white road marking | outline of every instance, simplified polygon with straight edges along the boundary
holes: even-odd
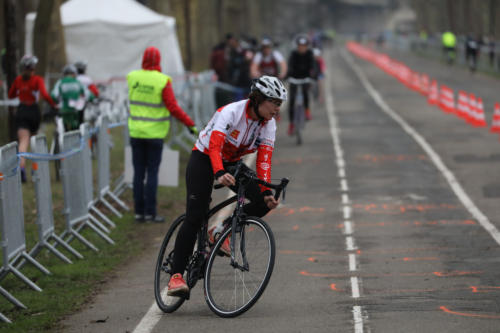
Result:
[[[341,187],[341,190],[345,192],[348,191],[349,191],[349,186],[348,188],[347,180],[345,179],[341,179],[340,183]]]
[[[349,206],[344,206],[343,209],[343,216],[345,220],[350,219],[351,215],[351,207]]]
[[[352,236],[347,236],[346,239],[346,250],[348,251],[352,251],[357,250],[357,248],[355,244],[354,239]]]
[[[363,333],[363,322],[362,311],[361,306],[354,306],[353,309],[354,328],[354,332],[357,333]]]
[[[329,78],[325,82],[326,99],[326,108],[330,126],[330,132],[332,137],[339,177],[342,191],[346,192],[349,190],[346,178],[345,162],[343,158],[343,153],[340,142],[340,131],[335,113],[335,108]],[[344,206],[344,233],[346,236],[346,248],[349,252],[357,249],[354,242],[354,238],[351,236],[353,232],[353,223],[347,219],[350,218],[352,209],[350,205],[350,201],[347,193],[342,193],[342,203]],[[353,305],[354,327],[354,333],[363,333],[363,328],[364,326],[361,306]],[[352,298],[359,298],[360,296],[358,277],[353,276],[351,279]],[[353,271],[357,270],[356,263],[356,255],[352,253],[348,253],[349,263],[349,270]],[[329,61],[329,57],[325,58]]]
[[[352,296],[354,298],[358,298],[360,297],[359,284],[358,277],[354,276],[352,276],[350,280],[351,280],[351,284]]]
[[[490,221],[487,216],[482,213],[465,191],[452,172],[444,163],[441,158],[420,134],[393,110],[385,101],[368,80],[358,65],[354,63],[351,56],[347,54],[345,50],[342,50],[342,56],[355,72],[365,88],[380,108],[395,121],[417,142],[430,158],[436,167],[443,175],[456,195],[465,207],[470,213],[500,246],[500,231]]]
[[[150,333],[154,328],[162,317],[164,313],[159,309],[155,300],[152,304],[147,312],[143,317],[132,333]],[[213,220],[223,222],[221,217],[227,216],[230,212],[230,206],[218,212]],[[244,158],[245,163],[250,166],[255,163],[256,153],[254,153]],[[233,194],[229,188],[227,198],[231,197]]]
[[[352,271],[356,271],[357,269],[356,258],[356,254],[352,253],[350,253],[348,257],[349,257],[349,270]]]
[[[347,235],[352,235],[353,231],[353,229],[352,222],[349,221],[345,221],[344,224],[344,234]]]
[[[346,173],[344,168],[339,168],[338,171],[338,177],[340,178],[344,178],[346,177]]]
[[[342,204],[346,205],[349,204],[350,204],[350,202],[348,194],[344,193],[343,195],[342,193]]]

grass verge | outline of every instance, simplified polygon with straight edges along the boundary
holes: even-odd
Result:
[[[145,245],[153,235],[157,236],[158,231],[164,229],[166,225],[138,224],[134,221],[132,211],[126,214],[119,220],[103,208],[102,210],[118,225],[109,235],[115,242],[115,246],[108,244],[92,231],[85,229],[81,234],[100,249],[98,253],[87,248],[77,240],[72,240],[71,245],[83,255],[85,259],[79,260],[63,249],[58,247],[74,264],[66,264],[45,249],[35,258],[53,274],[47,276],[28,263],[21,269],[22,273],[42,288],[42,292],[34,291],[11,273],[0,284],[29,308],[25,310],[18,309],[5,299],[0,296],[0,311],[12,320],[12,324],[0,323],[0,332],[53,332],[61,319],[77,311],[95,295],[99,293],[102,287],[111,277],[113,270],[140,255]],[[185,187],[183,174],[188,156],[181,152],[180,170],[181,175],[178,189],[159,187],[158,192],[158,213],[166,217],[167,223],[183,211],[185,203]],[[29,181],[23,185],[23,194],[27,250],[29,251],[38,241],[35,196],[33,183]],[[64,230],[65,223],[62,211],[64,206],[61,182],[55,182],[55,169],[51,164],[51,172],[55,226],[58,235]],[[112,132],[114,146],[111,152],[112,179],[117,179],[123,171],[123,141],[122,128],[114,128]],[[132,193],[128,189],[121,198],[132,208],[133,206]],[[50,143],[51,141],[52,125],[44,129]],[[94,178],[96,175],[96,161],[94,161]],[[29,161],[26,170],[30,169]]]

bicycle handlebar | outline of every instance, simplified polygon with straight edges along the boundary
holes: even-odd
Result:
[[[256,182],[256,183],[275,190],[274,196],[277,201],[283,191],[283,200],[285,197],[285,189],[289,182],[289,178],[282,178],[279,184],[275,184],[264,181],[257,177],[255,171],[249,169],[239,175],[249,180]],[[238,160],[238,163],[234,166],[234,170],[233,175],[236,179],[239,174],[241,169],[242,162]],[[225,186],[222,184],[216,184],[213,189],[219,189]]]

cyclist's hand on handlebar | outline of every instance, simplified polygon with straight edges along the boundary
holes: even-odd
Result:
[[[217,181],[221,184],[225,186],[229,186],[234,185],[236,184],[235,179],[230,173],[226,173],[224,174],[218,178],[217,177]]]
[[[279,200],[276,200],[273,195],[269,195],[264,197],[264,201],[268,207],[269,209],[273,209],[277,207],[279,203]]]

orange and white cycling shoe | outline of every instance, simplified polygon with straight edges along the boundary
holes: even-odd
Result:
[[[224,255],[229,257],[231,255],[230,242],[230,238],[228,235],[219,249]],[[219,233],[214,230],[219,226],[214,226],[208,230],[209,241],[210,245],[214,245],[219,237]]]
[[[171,278],[168,284],[168,288],[167,295],[170,296],[175,296],[179,297],[186,296],[189,292],[189,288],[187,284],[180,273],[175,273]]]

